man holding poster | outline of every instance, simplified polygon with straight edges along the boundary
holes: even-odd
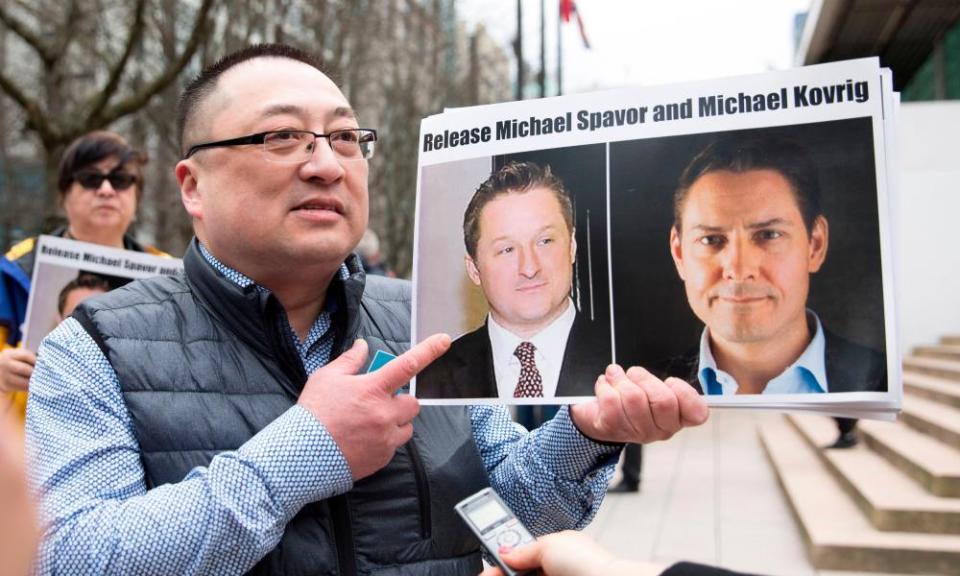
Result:
[[[138,243],[128,232],[144,190],[144,167],[147,157],[132,147],[120,135],[105,131],[93,131],[79,137],[68,146],[60,160],[57,181],[59,204],[66,217],[66,225],[51,231],[50,235],[100,245],[166,257],[165,253],[151,246]],[[28,295],[37,288],[34,277],[38,238],[30,237],[16,244],[0,258],[0,395],[7,391],[21,418],[25,412],[28,382],[37,356],[22,339],[21,326],[26,320]]]
[[[754,394],[791,394],[887,390],[884,355],[826,331],[816,313],[806,307],[810,275],[817,272],[826,260],[829,243],[829,226],[820,206],[820,188],[815,164],[801,145],[783,138],[740,136],[718,140],[699,153],[685,168],[674,196],[674,223],[670,235],[670,249],[676,269],[684,283],[688,303],[695,314],[705,325],[698,353],[672,362],[666,372],[685,378],[702,393],[713,395]]]
[[[28,450],[37,455],[31,474],[36,489],[45,495],[46,532],[35,572],[82,574],[445,574],[471,576],[482,570],[479,543],[453,510],[453,504],[490,484],[534,534],[587,525],[600,504],[622,441],[650,442],[707,420],[706,402],[680,380],[661,381],[642,369],[611,366],[596,376],[598,399],[561,410],[555,418],[530,434],[514,425],[503,406],[420,406],[416,398],[397,391],[450,345],[443,333],[410,344],[410,283],[364,274],[354,250],[368,225],[368,166],[377,138],[374,130],[362,126],[344,94],[311,55],[283,45],[255,45],[221,58],[189,84],[180,101],[181,159],[175,167],[182,200],[197,233],[184,258],[184,274],[138,281],[88,301],[44,340],[33,377],[27,426]],[[373,351],[398,357],[370,372]]]
[[[593,396],[595,379],[612,359],[608,336],[601,331],[607,325],[592,321],[579,314],[570,296],[577,245],[574,233],[572,201],[562,181],[547,167],[530,162],[512,162],[503,166],[481,184],[468,204],[463,221],[466,272],[472,283],[480,287],[490,308],[486,324],[454,341],[449,351],[417,377],[417,396],[423,398],[540,398]]]

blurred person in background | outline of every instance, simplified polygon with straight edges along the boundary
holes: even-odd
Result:
[[[642,444],[626,444],[621,469],[621,481],[609,489],[607,493],[632,493],[639,492],[641,479],[642,463]]]
[[[70,144],[61,159],[58,171],[59,204],[66,216],[66,224],[52,231],[50,235],[106,246],[166,256],[154,247],[141,245],[126,233],[133,221],[143,188],[143,168],[147,156],[132,148],[120,135],[105,131],[95,131],[83,135]],[[28,383],[36,361],[36,354],[17,345],[21,341],[20,327],[25,318],[27,301],[35,258],[36,237],[30,237],[13,246],[0,261],[0,391],[0,395],[10,395],[15,410],[22,419],[25,408]]]
[[[366,274],[371,274],[392,277],[396,277],[396,275],[389,267],[386,262],[380,249],[380,243],[378,235],[373,230],[368,228],[362,237],[355,251],[360,257],[362,266]]]

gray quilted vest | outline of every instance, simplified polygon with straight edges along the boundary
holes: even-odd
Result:
[[[148,488],[180,481],[195,466],[207,466],[218,452],[234,450],[293,405],[308,376],[283,326],[281,306],[273,295],[241,288],[220,275],[203,259],[194,241],[184,257],[184,275],[135,282],[80,307],[74,316],[102,349],[116,371],[140,447]],[[358,482],[349,493],[305,506],[288,524],[280,543],[251,570],[249,574],[320,575],[475,575],[482,570],[477,542],[453,511],[453,504],[489,483],[472,436],[469,417],[465,407],[424,407],[414,423],[414,437],[383,470]],[[330,297],[336,299],[334,357],[358,336],[370,343],[370,359],[379,348],[397,355],[409,347],[410,291],[408,282],[364,275],[355,257],[349,261],[350,278],[332,285]]]

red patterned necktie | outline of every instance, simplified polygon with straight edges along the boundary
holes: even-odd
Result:
[[[513,395],[516,398],[543,397],[543,389],[542,378],[536,366],[535,359],[535,346],[529,342],[523,342],[515,349],[514,354],[519,360],[521,365],[521,369],[518,382]]]

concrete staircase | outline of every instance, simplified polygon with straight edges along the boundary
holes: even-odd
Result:
[[[823,450],[836,439],[837,427],[831,418],[793,415],[768,419],[760,428],[761,440],[807,542],[812,563],[820,570],[960,575],[960,336],[943,337],[940,345],[917,348],[903,363],[904,404],[898,423],[860,421],[860,445],[846,450]]]

